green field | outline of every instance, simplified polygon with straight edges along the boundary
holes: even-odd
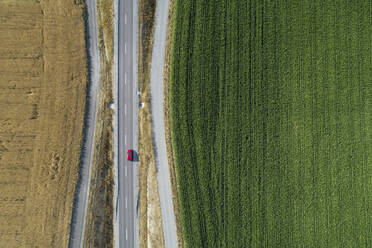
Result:
[[[172,139],[178,184],[183,236],[187,247],[354,247],[372,247],[372,156],[372,89],[372,0],[344,1],[312,0],[305,1],[183,0],[175,0],[175,14],[171,63],[170,101]]]

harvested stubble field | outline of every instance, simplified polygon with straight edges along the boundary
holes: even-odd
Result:
[[[371,173],[372,59],[372,2],[368,0],[346,1],[305,0],[299,1],[269,1],[175,0],[175,16],[172,45],[170,95],[172,142],[176,168],[184,242],[187,247],[371,247],[372,229],[370,215],[372,184],[370,178]]]
[[[39,1],[0,1],[0,205],[0,247],[67,247],[69,234],[73,200],[77,176],[85,106],[85,96],[87,81],[84,16],[84,4],[71,0]]]

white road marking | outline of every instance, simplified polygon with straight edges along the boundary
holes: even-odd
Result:
[[[126,104],[125,105],[125,116],[127,112]]]
[[[127,51],[127,47],[125,42],[125,55]]]
[[[127,196],[125,199],[125,208],[127,208]]]
[[[125,145],[127,145],[127,141],[126,136],[125,134]]]
[[[125,24],[127,24],[127,14],[125,14]]]
[[[127,167],[125,167],[125,176],[127,176]]]
[[[127,229],[126,227],[126,240],[128,240],[128,236]]]
[[[126,85],[127,77],[126,72],[125,74],[125,83]]]

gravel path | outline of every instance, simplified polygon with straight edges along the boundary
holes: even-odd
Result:
[[[73,248],[78,247],[82,247],[85,223],[90,181],[90,171],[94,148],[94,136],[96,123],[98,88],[99,80],[100,62],[98,44],[98,35],[96,9],[96,0],[86,0],[87,8],[87,45],[89,69],[89,86],[87,100],[87,104],[84,123],[84,134],[83,148],[81,154],[80,162],[79,179],[76,191],[71,227],[71,230],[69,246]]]
[[[165,246],[167,248],[174,248],[178,246],[177,233],[174,211],[173,204],[169,167],[167,157],[165,137],[163,102],[163,72],[165,49],[168,12],[168,0],[158,0],[156,9],[155,30],[151,66],[150,85],[151,83],[151,98],[152,120],[154,140],[155,157],[156,161],[160,200]]]

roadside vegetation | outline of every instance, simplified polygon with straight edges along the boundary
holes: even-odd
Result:
[[[141,94],[140,101],[144,106],[138,110],[139,128],[139,196],[140,200],[139,209],[139,217],[140,247],[164,247],[164,242],[161,217],[161,213],[156,170],[151,121],[150,92],[150,69],[153,37],[155,17],[156,0],[139,0],[139,32],[138,47],[139,51],[138,64],[138,86]]]
[[[112,90],[113,74],[113,0],[97,0],[97,12],[99,36],[100,66],[100,77],[98,99],[98,107],[96,123],[94,160],[92,164],[90,190],[86,221],[84,240],[84,247],[113,247],[113,212],[114,208],[113,203],[113,160],[112,156],[113,152],[112,147],[112,116],[113,112],[110,108],[113,98]]]
[[[172,191],[172,197],[174,208],[174,212],[176,220],[177,235],[178,243],[178,248],[183,248],[182,229],[181,220],[180,216],[179,207],[179,201],[178,196],[176,175],[174,161],[172,145],[171,139],[170,118],[169,94],[170,64],[171,57],[172,37],[173,32],[174,10],[174,0],[169,0],[169,8],[167,24],[167,29],[165,49],[164,74],[163,82],[164,92],[164,117],[166,148],[170,174],[171,183]]]
[[[80,153],[81,149],[87,84],[87,64],[84,17],[85,5],[79,1],[69,0],[54,0],[26,1],[7,0],[0,3],[0,150],[0,247],[68,247],[73,203],[78,175]]]
[[[171,136],[177,180],[184,245],[190,247],[367,247],[372,246],[370,218],[371,194],[371,131],[371,47],[372,41],[371,4],[369,0],[353,1],[268,1],[174,0],[175,8],[171,56],[170,91]]]

